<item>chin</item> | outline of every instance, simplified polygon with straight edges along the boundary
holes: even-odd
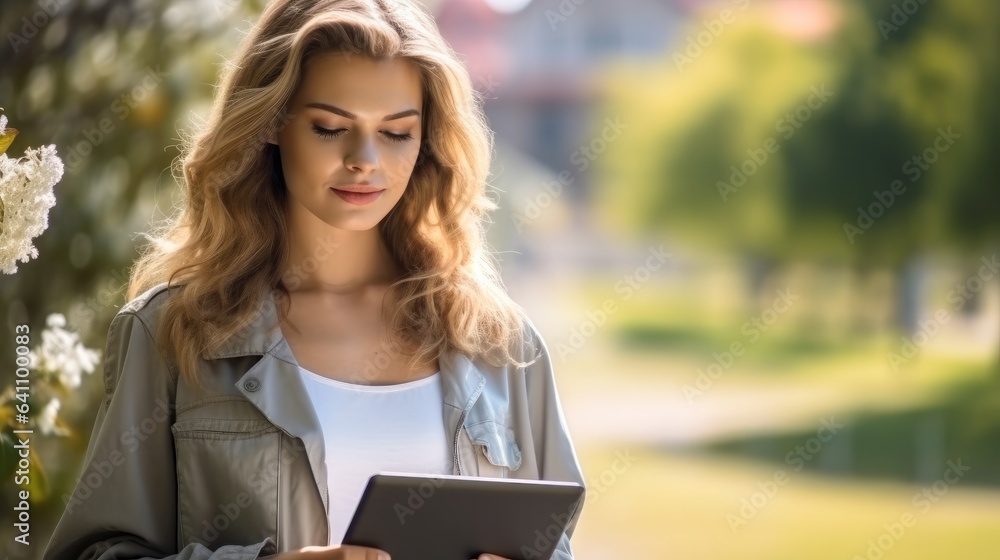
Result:
[[[299,204],[298,215],[307,220],[315,219],[331,227],[345,231],[367,231],[376,227],[391,211],[393,207],[385,204],[373,204],[365,206],[353,206],[341,200],[332,201],[328,196],[323,199],[303,201]],[[312,218],[305,218],[308,214]]]
[[[346,231],[367,231],[376,227],[386,215],[381,213],[379,216],[340,216],[330,219],[322,220],[329,225],[335,228]]]

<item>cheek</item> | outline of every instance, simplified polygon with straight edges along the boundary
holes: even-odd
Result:
[[[399,186],[405,185],[408,181],[416,162],[419,152],[419,143],[413,142],[417,145],[402,148],[392,153],[386,160],[386,171],[388,178]]]
[[[336,148],[329,145],[324,145],[299,136],[290,136],[282,145],[282,161],[287,163],[285,170],[286,177],[290,177],[297,187],[306,187],[322,184],[330,175],[331,170],[337,160]]]

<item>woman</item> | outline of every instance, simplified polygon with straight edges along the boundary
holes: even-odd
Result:
[[[557,395],[549,353],[535,326],[506,294],[484,242],[482,221],[493,205],[484,193],[492,139],[468,75],[427,15],[408,0],[281,0],[270,3],[225,71],[207,126],[189,145],[181,161],[185,199],[182,214],[157,234],[133,271],[127,305],[112,319],[105,356],[105,398],[101,403],[82,474],[46,550],[44,558],[313,559],[375,559],[382,550],[340,544],[367,477],[379,470],[584,482]],[[554,559],[572,559],[570,539],[582,508],[576,507],[560,536],[522,550],[527,557],[554,545]]]

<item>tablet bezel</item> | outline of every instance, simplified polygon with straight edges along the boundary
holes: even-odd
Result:
[[[390,524],[384,519],[367,521],[364,517],[371,508],[384,508],[384,504],[371,504],[372,497],[378,488],[383,494],[399,489],[402,493],[393,502],[393,506],[398,506],[405,500],[410,489],[420,487],[428,482],[435,487],[430,495],[423,498],[430,501],[438,490],[446,487],[444,497],[465,490],[483,489],[476,502],[486,502],[489,508],[490,496],[501,490],[516,488],[520,491],[528,491],[524,499],[526,503],[532,500],[537,504],[557,502],[565,508],[545,511],[545,519],[553,519],[546,526],[539,526],[530,539],[525,532],[529,529],[523,526],[518,536],[508,535],[509,541],[516,541],[518,546],[516,551],[510,548],[513,542],[504,550],[475,550],[474,541],[499,540],[497,535],[464,535],[470,542],[456,546],[468,551],[469,556],[454,560],[467,560],[484,552],[498,554],[516,554],[509,558],[520,559],[528,552],[527,557],[531,560],[549,560],[567,525],[556,518],[567,520],[573,518],[583,502],[586,487],[576,482],[530,479],[501,478],[388,471],[380,471],[370,477],[343,537],[342,544],[351,544],[381,548],[389,543],[380,543],[354,535],[363,523],[396,526],[403,525],[396,512]],[[541,492],[532,498],[530,491],[535,487]],[[507,507],[510,508],[510,493],[505,491]],[[392,560],[406,560],[395,554]],[[508,531],[513,530],[508,522]],[[469,500],[463,496],[459,500]]]

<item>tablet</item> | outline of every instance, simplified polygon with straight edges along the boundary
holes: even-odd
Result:
[[[571,482],[389,472],[380,472],[370,477],[344,537],[343,544],[366,546],[386,550],[394,560],[470,560],[482,553],[491,553],[515,560],[549,560],[570,519],[581,504],[585,489],[579,483]]]

